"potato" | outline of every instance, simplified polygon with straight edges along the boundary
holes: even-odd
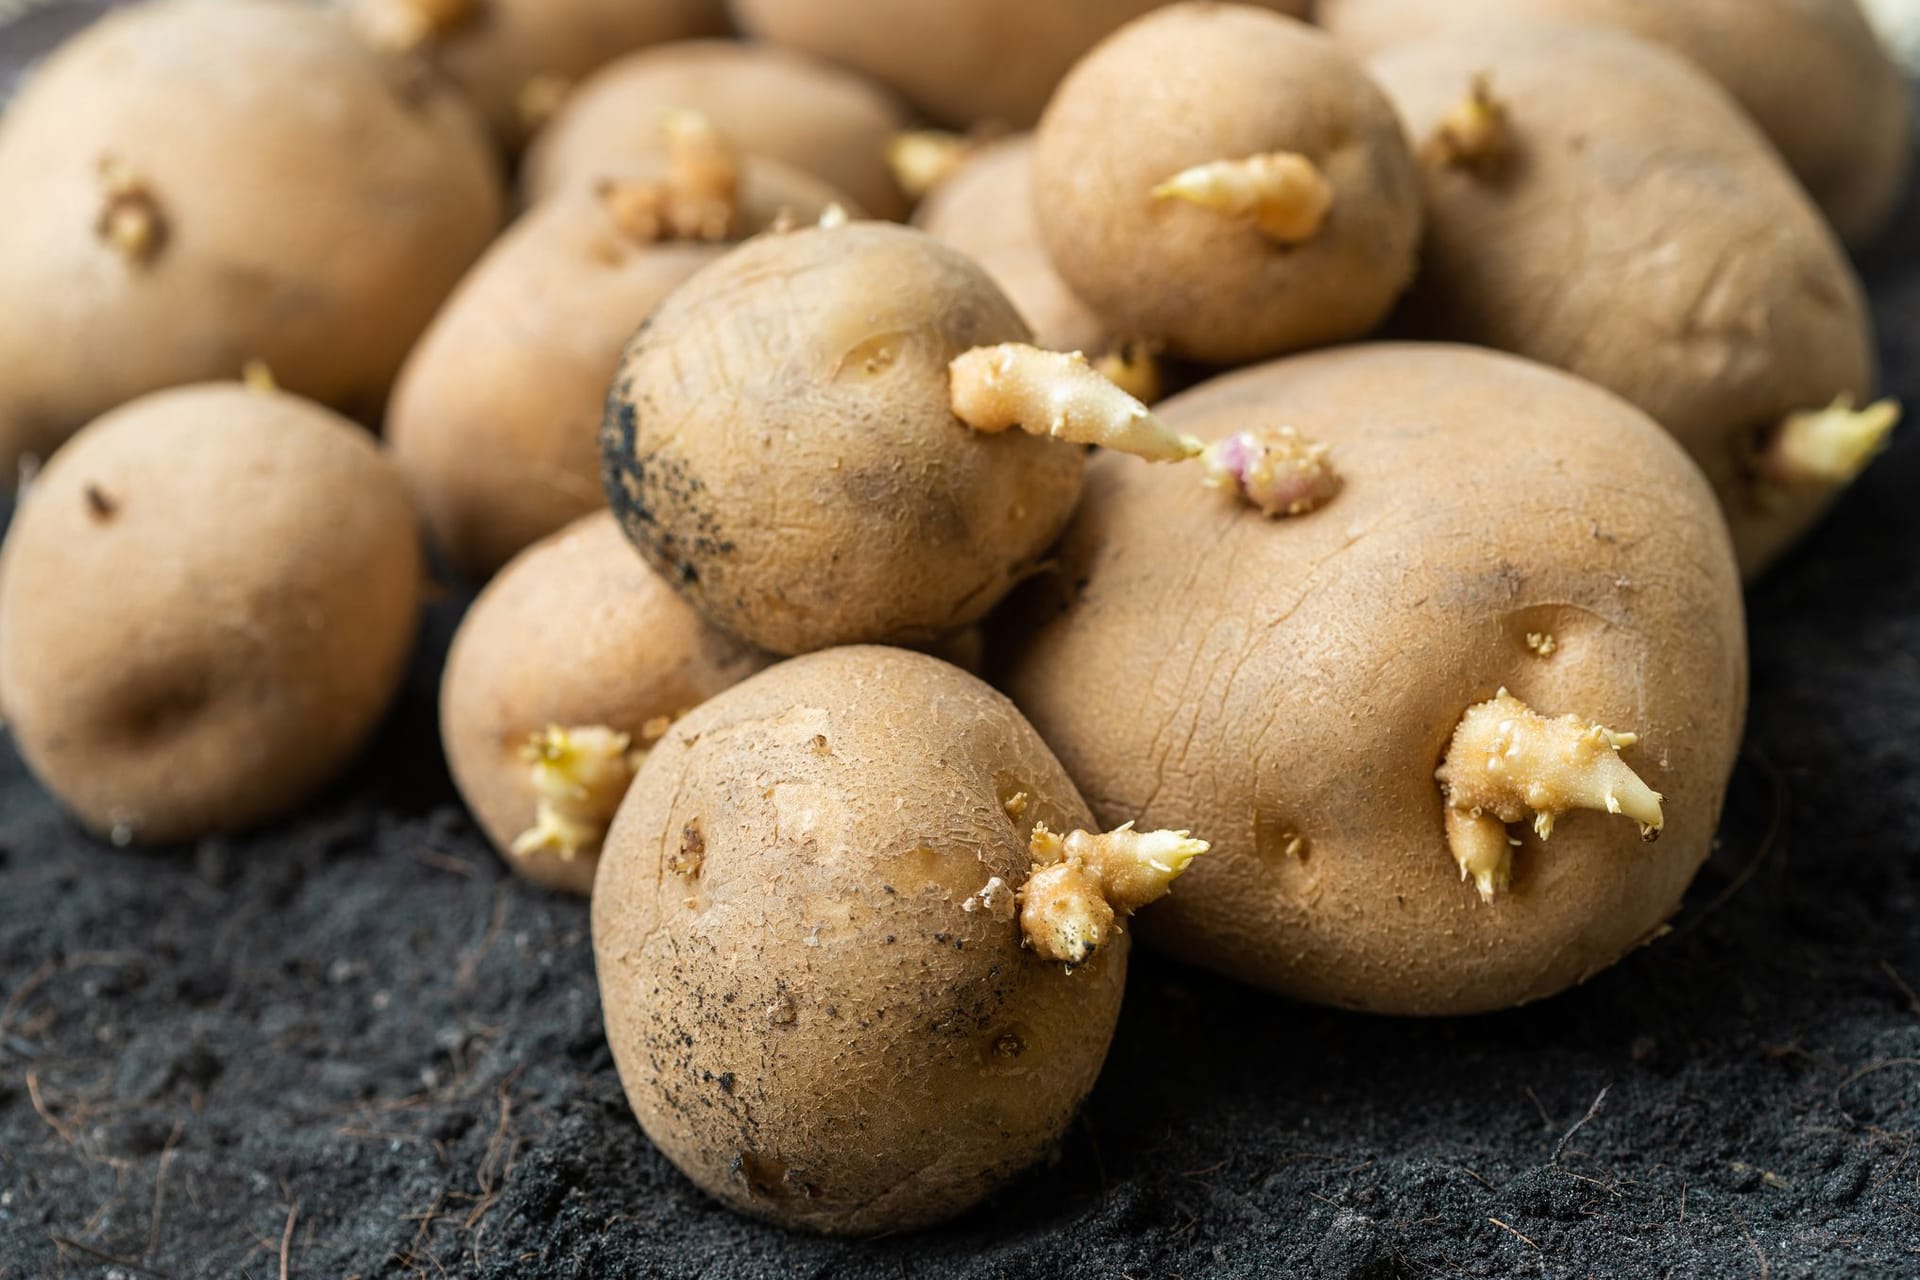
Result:
[[[228,384],[175,388],[137,400],[83,429],[40,473],[18,509],[0,555],[0,704],[17,748],[36,777],[87,826],[120,842],[176,842],[252,826],[286,813],[339,772],[375,728],[403,676],[416,631],[423,582],[417,528],[404,480],[362,429],[317,406],[287,395]]]
[[[589,183],[604,174],[621,172],[658,151],[659,119],[673,109],[696,109],[747,154],[780,161],[843,190],[874,217],[903,217],[906,205],[887,164],[887,143],[907,122],[906,110],[885,92],[854,75],[789,51],[720,40],[671,44],[620,59],[585,81],[528,150],[521,184],[530,203],[567,186]]]
[[[607,391],[627,341],[665,295],[726,251],[721,243],[656,239],[623,222],[621,199],[633,181],[658,177],[665,162],[656,157],[607,190],[568,190],[528,212],[474,267],[413,352],[398,383],[386,426],[399,460],[406,468],[437,542],[460,572],[483,580],[525,547],[606,504],[599,476],[598,434]],[[748,159],[741,168],[741,205],[729,238],[754,234],[785,211],[811,222],[830,204],[851,202],[816,180],[770,161]]]
[[[856,69],[893,88],[937,120],[957,127],[990,122],[1017,128],[1031,127],[1074,61],[1122,24],[1164,4],[1164,0],[901,0],[876,5],[870,0],[731,0],[736,21],[751,35],[810,52]],[[1262,7],[1302,17],[1310,0],[1259,0]]]
[[[725,34],[729,26],[721,0],[448,0],[345,0],[361,31],[379,47],[426,55],[482,109],[497,139],[510,149],[520,146],[576,81],[622,54],[665,42]]]
[[[1102,910],[1137,891],[1105,856],[1132,857],[1155,897],[1205,845],[1175,833],[1087,835],[1091,815],[1046,746],[1003,696],[954,667],[903,650],[851,647],[785,662],[719,695],[674,726],[648,756],[610,830],[592,905],[593,940],[608,1038],[628,1099],[651,1140],[693,1181],[735,1209],[790,1226],[850,1235],[909,1229],[963,1212],[1057,1142],[1100,1070],[1120,1007],[1128,940],[1111,931],[1067,967],[1045,950],[1061,883],[1099,861],[1106,874],[1081,904]]]
[[[375,416],[408,349],[498,224],[503,201],[491,151],[465,103],[431,77],[368,53],[337,17],[288,0],[165,0],[106,17],[51,57],[0,119],[0,191],[7,192],[0,242],[0,478],[25,454],[45,455],[88,420],[136,396],[163,387],[237,376],[248,360],[266,361],[284,387],[363,417]]]
[[[1875,383],[1873,340],[1863,294],[1839,244],[1766,142],[1720,89],[1677,56],[1626,35],[1596,28],[1537,25],[1474,32],[1390,50],[1373,65],[1425,152],[1430,224],[1419,279],[1405,309],[1409,334],[1484,343],[1564,368],[1628,398],[1672,431],[1705,470],[1724,506],[1744,570],[1754,574],[1800,537],[1870,456],[1892,422],[1886,407],[1869,414],[1817,414],[1842,398],[1862,406]]]
[[[1668,436],[1622,401],[1567,376],[1502,354],[1446,346],[1365,345],[1283,360],[1211,382],[1162,406],[1168,423],[1215,441],[1282,422],[1322,446],[1344,486],[1316,511],[1275,521],[1221,498],[1196,497],[1190,472],[1096,464],[1048,592],[1027,601],[1032,631],[1016,646],[1006,686],[1091,802],[1095,816],[1191,826],[1215,848],[1142,924],[1145,937],[1182,958],[1294,997],[1380,1012],[1445,1015],[1495,1009],[1547,996],[1600,970],[1658,931],[1708,852],[1743,723],[1746,665],[1739,579],[1710,491]],[[1507,774],[1480,777],[1496,740],[1509,723],[1517,754]],[[1473,789],[1502,778],[1543,787],[1530,797]],[[1569,774],[1542,746],[1581,766]],[[1642,822],[1661,835],[1643,846]]]
[[[1171,6],[1128,25],[1082,59],[1059,89],[1038,129],[1033,163],[1035,207],[1044,244],[1066,285],[1119,333],[1162,343],[1173,353],[1209,363],[1235,363],[1365,335],[1383,318],[1412,276],[1421,220],[1419,171],[1390,105],[1352,58],[1322,34],[1298,22],[1247,6],[1191,3]]]
[[[674,720],[766,664],[765,658],[704,624],[635,553],[605,511],[585,517],[526,551],[478,597],[455,635],[441,686],[441,733],[447,759],[461,795],[495,847],[517,872],[543,887],[584,895],[591,891],[602,838],[636,763]]]
[[[1766,133],[1845,239],[1862,244],[1883,229],[1905,188],[1910,162],[1910,84],[1880,45],[1855,0],[1686,0],[1681,4],[1636,0],[1320,0],[1318,20],[1344,42],[1366,54],[1448,33],[1547,18],[1608,25],[1668,46],[1725,86]]]

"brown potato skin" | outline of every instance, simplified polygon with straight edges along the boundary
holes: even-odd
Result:
[[[255,826],[289,811],[345,767],[374,729],[403,677],[415,635],[423,582],[418,530],[404,480],[364,430],[296,397],[222,384],[171,389],[136,401],[89,425],[48,463],[19,507],[0,555],[0,699],[13,740],[35,776],[90,829],[119,839],[162,844]]]
[[[906,202],[887,163],[890,139],[911,122],[906,108],[883,90],[853,74],[789,50],[725,41],[695,41],[667,45],[618,59],[584,82],[529,147],[521,181],[525,200],[534,203],[567,186],[587,184],[606,173],[622,171],[662,150],[660,118],[672,108],[694,108],[709,117],[723,136],[745,153],[775,160],[815,176],[845,192],[876,218],[899,218],[906,214]]]
[[[1679,52],[1728,89],[1772,141],[1844,239],[1859,246],[1883,231],[1906,185],[1911,160],[1910,85],[1895,60],[1882,47],[1855,0],[1460,0],[1320,0],[1316,20],[1363,56],[1457,30],[1540,20],[1564,20],[1616,27]]]
[[[1107,1050],[1123,992],[1126,938],[1071,973],[1025,949],[1015,920],[961,907],[995,875],[1017,888],[1031,870],[1026,838],[1038,820],[1059,831],[1087,825],[1091,815],[1045,745],[1004,697],[953,667],[907,651],[865,647],[828,651],[784,663],[721,694],[676,726],[650,756],[613,823],[592,905],[594,946],[608,1038],[628,1099],[650,1139],[700,1187],[737,1210],[789,1226],[844,1235],[911,1229],[961,1213],[1053,1146],[1092,1085]],[[672,870],[695,844],[703,844],[697,875]],[[1030,798],[1017,822],[1002,803],[1017,790]]]
[[[1379,324],[1412,277],[1421,224],[1419,171],[1391,106],[1347,51],[1305,24],[1242,5],[1177,4],[1134,22],[1102,43],[1074,68],[1050,104],[1035,136],[1034,193],[1042,240],[1066,285],[1118,332],[1163,343],[1174,354],[1209,363],[1232,364],[1362,336]],[[1151,194],[1157,185],[1192,166],[1275,151],[1300,153],[1318,165],[1334,189],[1334,207],[1317,235],[1297,246],[1276,245],[1247,220]]]
[[[174,0],[135,7],[103,19],[56,53],[21,91],[0,123],[0,189],[8,193],[0,233],[0,476],[10,476],[21,454],[45,455],[84,423],[131,398],[163,387],[236,376],[248,360],[264,360],[283,387],[366,419],[375,416],[408,349],[499,223],[503,197],[492,149],[460,95],[421,70],[383,61],[362,46],[339,15],[281,0]],[[144,179],[158,203],[167,230],[155,257],[131,263],[95,234],[104,199],[97,167],[113,155]]]
[[[607,391],[627,341],[663,298],[701,268],[723,256],[727,246],[695,243],[636,244],[622,235],[598,195],[583,188],[562,193],[525,214],[475,265],[414,350],[396,386],[385,428],[410,479],[436,542],[459,572],[482,581],[524,548],[604,505],[597,439]],[[785,209],[804,221],[815,220],[828,204],[853,202],[814,178],[769,161],[750,159],[744,163],[742,234],[763,230]],[[646,179],[663,167],[658,159],[624,176]]]
[[[1300,999],[1392,1014],[1458,1014],[1497,1009],[1551,995],[1609,965],[1660,927],[1709,851],[1745,712],[1746,662],[1739,578],[1710,492],[1668,436],[1622,401],[1555,371],[1495,353],[1443,346],[1363,345],[1276,362],[1210,382],[1161,406],[1168,423],[1206,438],[1278,421],[1329,444],[1345,489],[1316,513],[1275,522],[1171,470],[1095,465],[1050,593],[1028,600],[1035,629],[1013,661],[1006,687],[1055,750],[1100,818],[1188,828],[1213,843],[1169,899],[1141,917],[1143,936],[1186,960]],[[1644,846],[1632,821],[1584,811],[1564,817],[1545,846],[1525,828],[1511,888],[1485,906],[1450,857],[1435,773],[1462,712],[1505,687],[1545,715],[1575,713],[1641,737],[1623,756],[1665,798],[1665,834]],[[1560,647],[1543,659],[1526,646],[1528,632],[1552,634]],[[1284,852],[1293,834],[1307,841],[1303,859]]]
[[[1116,345],[1108,326],[1063,282],[1042,245],[1033,206],[1032,135],[1022,134],[985,144],[927,196],[915,212],[913,224],[975,258],[988,272],[1033,329],[1035,344],[1049,349],[1100,354]]]
[[[1409,334],[1490,345],[1567,369],[1632,401],[1673,432],[1705,471],[1721,498],[1744,571],[1754,576],[1805,533],[1834,497],[1818,491],[1778,501],[1757,498],[1748,463],[1756,437],[1794,411],[1823,408],[1843,393],[1865,405],[1876,382],[1873,336],[1862,288],[1837,240],[1766,142],[1726,93],[1679,57],[1632,37],[1604,29],[1535,25],[1449,36],[1383,53],[1373,65],[1417,140],[1427,138],[1482,72],[1509,113],[1517,152],[1507,171],[1494,180],[1435,165],[1427,166],[1429,222],[1420,275],[1404,311]]]
[[[612,506],[643,555],[714,624],[771,653],[792,654],[849,642],[921,643],[976,622],[1039,563],[1073,510],[1084,469],[1085,451],[1013,429],[991,436],[968,429],[951,413],[948,362],[973,347],[1029,339],[1025,326],[979,265],[924,233],[879,222],[761,237],[701,271],[664,302],[628,348],[610,396],[602,439],[603,476]]]
[[[440,723],[448,763],[463,799],[495,847],[518,874],[545,888],[585,896],[592,891],[597,854],[518,856],[511,846],[535,821],[537,798],[522,750],[531,735],[550,727],[603,726],[630,734],[639,745],[646,725],[657,717],[677,717],[766,665],[768,659],[708,626],[634,553],[609,512],[601,511],[581,519],[518,556],[476,599],[455,636],[441,685]]]
[[[900,93],[933,118],[955,128],[990,122],[1016,128],[1031,127],[1074,62],[1111,31],[1163,4],[1163,0],[901,0],[878,4],[867,0],[731,0],[735,19],[747,34],[812,53],[863,72]],[[1263,8],[1303,18],[1309,0],[1258,0]]]

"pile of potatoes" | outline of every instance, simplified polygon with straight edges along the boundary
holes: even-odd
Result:
[[[1743,727],[1747,678],[1742,586],[1801,539],[1889,439],[1868,312],[1844,246],[1869,241],[1906,188],[1911,89],[1852,0],[1729,0],[1691,5],[1321,0],[1316,28],[1291,4],[784,0],[152,0],[107,17],[45,61],[0,118],[0,460],[22,490],[0,557],[0,712],[26,765],[81,823],[118,844],[177,844],[281,819],[338,780],[396,700],[435,579],[476,588],[438,683],[446,761],[480,831],[532,886],[586,897],[614,1062],[645,1133],[700,1187],[747,1214],[812,1230],[866,1235],[927,1225],[973,1206],[1053,1149],[1102,1069],[1135,933],[1182,959],[1293,998],[1405,1016],[1477,1013],[1554,995],[1660,934],[1710,847]]]

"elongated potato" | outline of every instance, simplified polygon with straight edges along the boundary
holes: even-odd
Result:
[[[1844,239],[1859,245],[1873,238],[1885,225],[1906,185],[1911,147],[1910,87],[1900,67],[1883,51],[1856,0],[1406,0],[1320,0],[1316,19],[1342,41],[1367,54],[1447,33],[1540,20],[1568,20],[1615,27],[1672,48],[1726,87],[1776,146]]]
[[[1200,490],[1186,471],[1096,464],[1048,591],[1036,593],[1007,686],[1087,796],[1096,816],[1194,828],[1215,848],[1141,924],[1147,939],[1204,966],[1300,998],[1383,1012],[1442,1014],[1494,1009],[1547,996],[1602,969],[1658,931],[1708,852],[1743,723],[1746,663],[1738,573],[1709,489],[1668,436],[1623,401],[1560,373],[1497,353],[1445,346],[1366,345],[1287,359],[1213,381],[1162,406],[1167,422],[1211,441],[1284,425],[1321,445],[1342,486],[1311,513],[1277,519]]]
[[[336,15],[289,0],[166,0],[117,12],[83,32],[45,63],[0,119],[0,299],[0,475],[9,475],[22,454],[44,455],[90,419],[146,391],[237,375],[249,360],[266,361],[283,387],[367,419],[376,415],[407,350],[498,225],[503,200],[490,146],[459,95],[426,73],[369,53]]]
[[[1744,570],[1756,573],[1801,536],[1870,456],[1889,423],[1884,412],[1806,419],[1843,399],[1863,410],[1876,384],[1873,338],[1861,287],[1836,239],[1763,138],[1722,90],[1677,56],[1633,37],[1601,28],[1537,25],[1459,34],[1390,50],[1373,64],[1425,154],[1430,220],[1421,273],[1405,310],[1410,333],[1488,344],[1562,367],[1627,397],[1674,433],[1705,471],[1721,498]]]

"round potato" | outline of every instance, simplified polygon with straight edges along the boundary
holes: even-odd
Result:
[[[1882,231],[1905,187],[1911,156],[1910,85],[1899,67],[1880,45],[1855,0],[1524,0],[1320,0],[1316,18],[1344,42],[1366,54],[1452,32],[1549,18],[1612,26],[1672,48],[1726,87],[1776,146],[1842,236],[1858,245]]]
[[[487,836],[517,872],[543,887],[584,895],[590,893],[605,828],[638,761],[672,721],[766,664],[763,657],[707,625],[637,556],[608,512],[591,514],[523,553],[478,597],[456,635],[442,680],[440,709],[442,740],[455,783]]]
[[[417,527],[404,480],[363,430],[319,407],[287,395],[228,384],[176,388],[135,401],[85,428],[42,470],[17,512],[0,557],[0,702],[15,743],[35,776],[86,825],[121,842],[171,842],[253,826],[287,812],[342,769],[374,729],[399,685],[415,635],[423,581]]]
[[[1122,28],[1077,65],[1055,95],[1037,132],[1033,169],[1035,207],[1044,243],[1062,279],[1115,331],[1163,345],[1176,354],[1209,363],[1235,363],[1365,335],[1381,321],[1412,277],[1421,224],[1419,171],[1390,104],[1347,52],[1307,25],[1245,5],[1192,3],[1170,6]]]
[[[775,160],[815,176],[843,191],[876,218],[903,217],[906,204],[887,163],[888,141],[907,124],[906,110],[886,93],[857,76],[787,50],[722,41],[699,41],[668,45],[619,59],[584,82],[529,148],[522,178],[523,192],[531,203],[568,186],[589,184],[605,174],[624,172],[659,151],[660,119],[675,109],[698,110],[746,154]]]
[[[1049,590],[1030,601],[1032,630],[1016,649],[1007,685],[1101,817],[1191,826],[1214,844],[1170,899],[1142,919],[1143,936],[1185,959],[1294,997],[1379,1012],[1459,1015],[1545,997],[1598,971],[1658,931],[1709,850],[1744,718],[1746,664],[1739,578],[1711,493],[1670,437],[1622,401],[1563,374],[1497,353],[1443,346],[1365,345],[1288,359],[1216,380],[1161,406],[1167,422],[1213,441],[1282,424],[1321,447],[1343,486],[1312,513],[1272,520],[1221,495],[1198,494],[1187,471],[1096,464]],[[1560,777],[1540,742],[1583,767]],[[1523,793],[1473,794],[1490,777]]]
[[[376,416],[408,348],[498,224],[503,200],[490,146],[465,102],[431,76],[368,52],[336,15],[287,0],[163,0],[106,17],[58,51],[27,84],[0,122],[0,190],[7,192],[0,242],[0,472],[10,474],[22,454],[44,455],[93,417],[148,390],[237,376],[248,360],[264,360],[284,387],[362,417]]]
[[[632,183],[654,179],[666,163],[659,156],[602,190],[582,188],[561,193],[524,215],[472,269],[412,354],[397,385],[386,428],[439,545],[460,572],[483,580],[525,547],[606,504],[599,477],[598,433],[607,392],[623,347],[663,297],[726,251],[724,243],[656,239],[623,221],[621,197]],[[751,235],[786,213],[811,223],[832,203],[851,203],[823,183],[770,161],[746,159],[741,166],[740,209],[728,237]]]
[[[731,0],[737,22],[750,34],[809,52],[856,69],[893,88],[934,118],[955,127],[992,122],[1020,129],[1031,126],[1072,64],[1109,32],[1163,4],[1163,0],[895,0],[877,5],[870,0]],[[1259,0],[1268,9],[1304,17],[1309,0]]]
[[[1199,850],[1179,832],[1088,837],[1091,815],[1047,747],[1006,699],[975,678],[929,657],[893,649],[851,647],[785,662],[717,696],[673,727],[649,755],[611,827],[592,904],[593,939],[608,1038],[629,1101],[650,1138],[691,1180],[735,1209],[790,1226],[851,1235],[910,1229],[963,1212],[1055,1144],[1098,1074],[1120,1009],[1127,937],[1114,932],[1066,965],[1044,953],[1047,886],[1073,872],[1074,848],[1115,841],[1160,845],[1160,890]]]
[[[1681,58],[1633,37],[1601,28],[1535,25],[1446,36],[1381,54],[1374,67],[1425,154],[1430,222],[1420,277],[1404,311],[1409,333],[1494,346],[1564,368],[1628,398],[1673,432],[1706,472],[1721,498],[1744,570],[1755,574],[1799,538],[1868,459],[1892,422],[1888,412],[1821,414],[1839,401],[1863,407],[1875,384],[1874,344],[1863,293],[1840,245],[1764,139],[1725,93]]]
[[[479,106],[500,143],[517,148],[575,82],[621,54],[666,42],[725,34],[729,26],[722,0],[345,0],[358,26],[377,46],[426,55]]]

